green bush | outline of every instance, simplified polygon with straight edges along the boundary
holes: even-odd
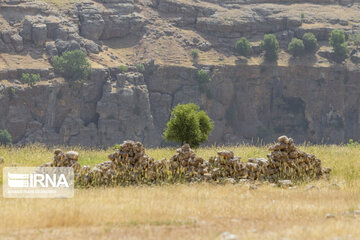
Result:
[[[191,55],[194,60],[197,59],[198,59],[199,55],[199,51],[197,50],[192,50],[191,53]]]
[[[15,97],[16,93],[16,92],[15,88],[11,87],[8,89],[9,99],[11,100]]]
[[[0,133],[0,145],[3,145],[7,146],[12,144],[12,137],[8,131],[6,130],[2,130],[1,128]]]
[[[355,48],[359,48],[360,44],[360,34],[353,34],[349,36],[349,41],[355,43],[353,44],[357,47]]]
[[[251,46],[248,40],[244,37],[243,37],[238,41],[236,42],[235,47],[236,50],[239,55],[247,57],[250,55],[251,50]]]
[[[307,52],[313,52],[318,48],[318,44],[317,39],[313,33],[305,33],[303,36],[303,41],[306,53]]]
[[[294,56],[299,56],[303,54],[305,49],[303,41],[299,39],[295,38],[294,37],[288,45],[288,51]]]
[[[214,124],[205,112],[200,110],[199,106],[193,103],[187,104],[180,104],[173,108],[171,113],[171,117],[163,134],[166,141],[171,141],[181,143],[181,145],[188,143],[192,147],[197,147],[203,142],[208,141],[208,136],[212,130]]]
[[[348,50],[346,42],[345,43],[346,40],[344,32],[341,30],[333,30],[330,37],[329,42],[332,47],[337,61],[341,61],[340,62],[344,60],[348,57]]]
[[[21,81],[24,83],[28,84],[28,86],[32,86],[31,87],[35,85],[36,83],[41,81],[41,79],[40,74],[27,73],[23,73],[22,76]]]
[[[127,72],[128,71],[128,67],[124,65],[121,65],[117,68],[121,71],[119,72]]]
[[[142,63],[138,63],[137,65],[136,63],[136,67],[139,72],[145,72],[145,67]]]
[[[334,51],[336,59],[336,60],[340,62],[344,60],[348,57],[349,51],[347,45],[347,43],[342,43],[341,45],[335,48],[334,47]]]
[[[209,72],[201,69],[202,70],[198,70],[196,74],[196,79],[199,83],[203,84],[206,83],[211,82],[211,80]]]
[[[91,67],[89,62],[87,61],[87,57],[85,53],[83,51],[79,50],[75,50],[73,51],[69,51],[65,52],[60,56],[56,56],[53,61],[53,65],[56,72],[60,73],[63,77],[69,80],[75,81],[76,80],[83,80],[87,79],[91,71]]]
[[[268,61],[276,61],[278,57],[279,45],[275,35],[273,34],[265,34],[264,39],[261,43],[261,46],[264,51],[265,49],[265,59]]]
[[[303,13],[300,14],[301,20],[302,21],[303,21],[305,17],[305,14]]]

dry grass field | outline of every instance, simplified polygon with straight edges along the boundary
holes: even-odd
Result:
[[[156,186],[140,186],[109,188],[76,189],[74,199],[8,199],[0,198],[0,239],[222,239],[222,232],[228,232],[237,235],[238,239],[360,239],[360,191],[360,146],[300,146],[301,150],[315,154],[322,160],[323,165],[333,168],[331,180],[298,183],[294,188],[283,189],[268,183],[257,183],[257,189],[250,189],[247,184],[234,184],[219,185],[206,183]],[[53,150],[40,146],[21,148],[0,148],[0,154],[5,160],[0,170],[5,166],[36,166],[51,160]],[[106,156],[113,150],[90,150],[77,148],[80,154],[80,163],[93,165],[106,160]],[[236,147],[226,147],[245,160],[249,157],[266,157],[267,147],[238,146]],[[148,149],[147,154],[157,159],[165,157],[169,158],[175,153],[175,149]],[[216,151],[223,148],[197,148],[196,153],[205,158],[216,155]]]

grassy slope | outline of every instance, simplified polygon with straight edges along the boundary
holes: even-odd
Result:
[[[242,239],[319,239],[339,237],[360,236],[359,222],[360,216],[350,213],[356,209],[360,209],[360,161],[358,157],[360,147],[332,146],[302,146],[300,148],[321,158],[324,166],[333,167],[332,179],[299,185],[294,189],[282,189],[266,184],[258,186],[257,190],[249,190],[247,185],[219,185],[205,184],[146,187],[130,187],[102,189],[77,189],[73,199],[0,199],[0,238],[12,236],[22,239],[90,239],[117,239],[121,238],[148,239],[215,239],[221,232],[228,231],[236,234]],[[51,160],[53,151],[40,146],[15,149],[0,148],[0,156],[5,157],[5,166],[35,166]],[[245,160],[249,157],[265,157],[268,152],[265,147],[239,146],[237,147],[226,147]],[[87,150],[79,148],[81,164],[94,164],[107,160],[106,155],[113,151]],[[175,149],[149,149],[146,153],[157,159],[170,157],[175,153]],[[195,151],[205,158],[216,155],[216,148],[202,148]],[[312,190],[305,190],[309,184],[319,187]],[[336,217],[329,219],[325,218],[326,213],[332,213]]]

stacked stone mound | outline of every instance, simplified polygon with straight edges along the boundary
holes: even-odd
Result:
[[[233,152],[229,150],[223,150],[225,151],[220,151],[217,153],[219,157],[211,157],[209,160],[209,164],[211,171],[210,170],[210,175],[207,175],[210,177],[214,180],[221,178],[227,177],[236,178],[241,178],[246,176],[247,174],[246,168],[246,164],[240,161],[240,157],[235,157]]]
[[[170,169],[172,179],[182,179],[188,181],[199,181],[206,177],[208,173],[208,162],[202,158],[196,155],[194,151],[190,147],[187,143],[180,148],[176,150],[177,152],[170,160]]]
[[[77,160],[79,155],[77,152],[71,151],[64,154],[60,149],[55,150],[55,155],[52,162],[44,164],[40,167],[73,167],[75,171],[75,177],[77,185],[89,186],[129,185],[134,184],[148,184],[168,182],[196,182],[205,180],[218,181],[227,180],[231,179],[231,183],[242,179],[253,180],[266,180],[274,182],[285,179],[290,180],[313,179],[330,176],[331,168],[321,168],[321,160],[317,159],[314,155],[306,153],[297,149],[292,139],[285,136],[280,136],[276,144],[270,148],[271,152],[268,156],[268,159],[260,158],[249,158],[247,162],[241,162],[240,157],[236,157],[232,151],[219,151],[217,157],[211,157],[208,162],[195,154],[188,144],[183,145],[169,161],[165,159],[155,161],[154,159],[146,155],[144,147],[140,142],[126,141],[118,147],[115,152],[108,156],[109,160],[99,164],[92,168],[88,166],[81,167]]]
[[[78,163],[78,159],[79,155],[78,153],[74,151],[70,151],[65,153],[63,153],[61,149],[57,149],[54,151],[54,155],[55,155],[52,162],[46,163],[40,166],[41,167],[73,167],[75,172],[79,171],[81,169],[81,165]]]
[[[166,176],[166,170],[169,164],[165,159],[156,161],[152,158],[146,155],[143,145],[140,142],[126,141],[113,153],[108,156],[110,160],[96,165],[94,168],[90,169],[90,167],[86,166],[82,168],[78,176],[77,182],[82,185],[88,186],[89,185],[123,185],[145,183],[153,183],[157,181],[162,181]]]
[[[286,136],[282,136],[278,138],[278,142],[270,148],[271,153],[268,155],[269,163],[265,172],[267,176],[270,180],[287,179],[311,179],[323,177],[328,177],[331,171],[331,168],[322,168],[320,159],[317,159],[315,155],[309,154],[299,150],[295,145],[293,139]]]
[[[214,180],[227,178],[231,178],[235,180],[244,179],[249,179],[253,180],[260,179],[264,179],[264,175],[266,174],[268,164],[268,160],[261,158],[249,158],[248,162],[244,162],[240,161],[241,157],[235,157],[233,151],[228,150],[224,151],[218,151],[218,157],[214,157],[210,158],[209,162],[211,170],[211,178]]]

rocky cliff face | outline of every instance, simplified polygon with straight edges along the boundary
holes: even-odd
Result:
[[[170,115],[170,109],[180,103],[194,102],[207,112],[216,124],[208,143],[234,144],[259,138],[270,139],[273,135],[288,134],[296,137],[296,141],[339,143],[351,138],[357,139],[360,133],[359,106],[360,52],[351,44],[351,57],[341,64],[334,63],[329,56],[329,48],[326,41],[332,29],[343,29],[347,34],[360,33],[360,4],[356,1],[332,0],[319,2],[298,0],[292,5],[279,0],[263,0],[250,3],[243,1],[191,1],[155,0],[138,1],[128,0],[80,1],[77,5],[69,4],[59,9],[42,1],[20,0],[8,0],[1,3],[0,20],[0,128],[8,129],[17,145],[37,142],[54,145],[110,146],[128,139],[139,141],[150,147],[165,144],[161,136]],[[275,64],[263,63],[259,43],[264,33],[276,33],[282,47],[286,47],[293,36],[301,37],[304,32],[313,32],[320,41],[320,50],[314,55],[309,55],[302,58],[293,58],[285,51],[281,51],[279,61]],[[87,53],[93,68],[90,80],[80,83],[70,83],[55,74],[50,63],[52,57],[73,49],[80,49]],[[252,44],[252,58],[246,59],[237,57],[233,49],[234,42],[241,36],[247,36]],[[22,73],[39,73],[42,78],[41,82],[32,87],[23,84],[20,80]],[[196,81],[195,74],[201,68],[210,74],[212,81],[204,85]],[[201,55],[197,61],[192,61],[190,53],[191,49],[198,49]],[[135,63],[144,63],[146,70],[141,72],[135,67]],[[120,72],[119,65],[128,65],[129,72]]]

